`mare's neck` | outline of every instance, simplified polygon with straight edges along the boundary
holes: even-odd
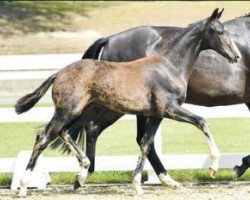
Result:
[[[197,24],[187,28],[187,30],[184,30],[171,42],[167,46],[164,50],[162,54],[163,56],[163,60],[165,60],[167,67],[174,68],[175,71],[186,80],[189,80],[190,77],[193,69],[193,66],[198,57],[199,54],[202,49],[201,48],[202,41],[204,29],[204,28],[200,27],[205,25],[201,24]]]
[[[250,43],[250,36],[249,38],[250,32],[250,16],[246,17],[242,17],[236,18],[232,20],[228,21],[224,23],[225,27],[228,31],[229,32],[232,39],[240,52],[240,53],[242,56],[242,58],[246,64],[246,66],[248,66],[250,67]]]

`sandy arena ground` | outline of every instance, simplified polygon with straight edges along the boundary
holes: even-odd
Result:
[[[74,192],[71,185],[57,186],[55,185],[47,187],[49,188],[45,191],[40,191],[33,189],[29,190],[27,200],[76,200],[80,199],[95,200],[137,200],[141,199],[146,200],[155,200],[153,199],[162,200],[204,200],[250,200],[250,182],[244,182],[225,182],[196,184],[188,183],[183,183],[184,187],[181,189],[174,189],[156,185],[147,186],[143,186],[145,193],[142,197],[137,195],[136,196],[131,184],[125,185],[126,184],[120,185],[88,185],[77,190]],[[10,190],[1,188],[0,191],[0,199],[3,200],[17,199],[16,195],[17,193]]]

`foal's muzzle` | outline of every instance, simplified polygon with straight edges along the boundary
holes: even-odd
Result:
[[[239,61],[241,57],[239,55],[235,55],[237,56],[234,56],[234,58],[229,59],[229,63],[235,63],[239,62]]]

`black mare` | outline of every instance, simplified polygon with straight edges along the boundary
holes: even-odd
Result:
[[[212,106],[229,105],[241,103],[245,103],[250,109],[250,82],[249,78],[250,56],[250,15],[233,19],[224,23],[225,27],[231,35],[232,39],[240,51],[242,57],[241,61],[235,64],[229,64],[225,58],[212,50],[208,50],[201,52],[195,66],[188,86],[186,103],[205,106]],[[176,27],[166,27],[144,26],[134,28],[108,37],[97,40],[84,54],[83,59],[90,58],[111,61],[129,61],[148,56],[161,50],[166,42],[170,40],[176,33],[182,30],[182,28]],[[94,172],[95,150],[96,142],[98,137],[102,132],[106,128],[112,124],[123,115],[110,110],[104,109],[102,113],[93,121],[86,126],[87,140],[86,153],[91,162],[89,172]],[[159,159],[153,145],[149,154],[148,159],[157,174],[166,173],[166,170]],[[141,140],[146,118],[142,116],[137,116],[137,139],[138,145]],[[79,129],[70,134],[76,140],[79,136]],[[55,148],[61,141],[57,141],[53,145]]]

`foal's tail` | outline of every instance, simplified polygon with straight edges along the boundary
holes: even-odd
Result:
[[[50,76],[44,83],[33,92],[26,95],[18,100],[15,106],[15,110],[17,114],[20,114],[27,111],[33,107],[40,99],[46,92],[53,83],[55,79],[56,75],[55,73],[54,75]]]
[[[83,59],[98,59],[100,53],[103,46],[107,43],[108,39],[108,37],[103,37],[105,38],[101,38],[96,41],[87,49],[82,58]]]

